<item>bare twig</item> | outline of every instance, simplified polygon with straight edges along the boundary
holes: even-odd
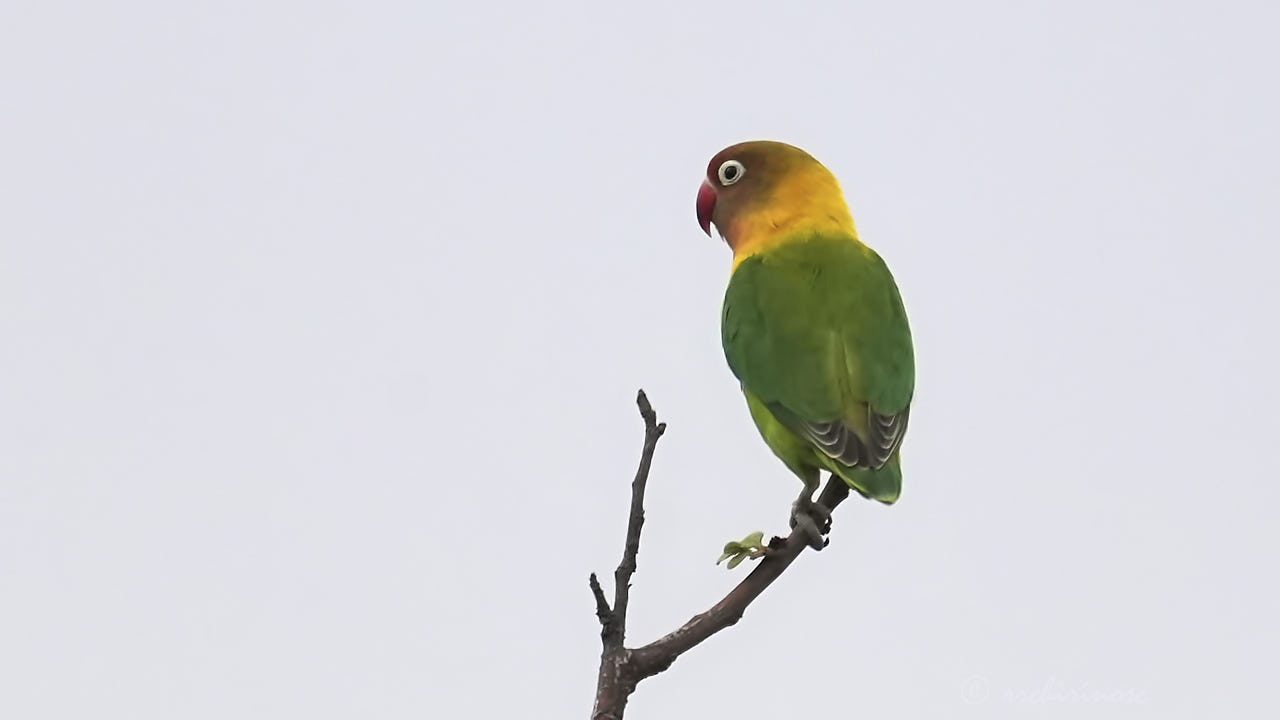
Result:
[[[665,423],[659,423],[644,391],[640,390],[637,395],[637,404],[645,425],[645,437],[640,462],[633,480],[629,519],[622,561],[615,571],[614,623],[619,643],[625,641],[625,634],[630,585],[631,578],[637,567],[636,561],[644,518],[644,495],[654,452],[658,441],[666,429]]]
[[[613,612],[609,605],[595,573],[591,573],[589,577],[589,584],[594,596],[596,603],[596,611],[597,617],[602,627],[602,638],[610,634],[613,617]]]
[[[632,484],[631,506],[623,558],[615,573],[615,601],[611,610],[594,573],[590,576],[590,586],[596,601],[596,613],[601,623],[603,648],[592,718],[596,720],[622,720],[628,698],[640,681],[668,669],[679,656],[740,619],[748,606],[781,575],[808,545],[804,531],[794,529],[786,539],[774,537],[770,544],[771,551],[747,577],[710,609],[693,617],[681,627],[656,641],[635,649],[625,648],[625,627],[631,575],[635,572],[641,529],[644,521],[643,500],[649,472],[657,442],[665,430],[665,423],[659,423],[642,389],[636,398],[645,424],[645,438],[640,464]],[[832,510],[848,496],[849,489],[840,478],[831,478],[818,501]]]
[[[654,452],[658,441],[665,430],[665,423],[659,423],[645,393],[641,389],[637,396],[637,404],[645,424],[645,438],[640,461],[632,486],[630,512],[622,560],[615,572],[615,592],[614,607],[610,609],[594,572],[590,577],[590,584],[596,603],[597,616],[601,624],[602,652],[593,718],[621,720],[627,699],[638,681],[632,679],[629,672],[628,651],[624,646],[626,615],[629,600],[630,580],[636,566],[640,535],[644,520],[643,499]]]

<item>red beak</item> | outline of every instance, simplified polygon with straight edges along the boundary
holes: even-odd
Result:
[[[705,180],[698,191],[696,207],[698,220],[701,227],[709,237],[711,233],[711,227],[712,217],[717,200],[717,196],[714,188]]]

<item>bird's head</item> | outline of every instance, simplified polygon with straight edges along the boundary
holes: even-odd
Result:
[[[710,236],[712,224],[738,256],[770,238],[787,234],[791,231],[819,230],[829,226],[856,236],[851,218],[838,183],[832,174],[820,163],[800,148],[774,141],[752,141],[733,145],[722,150],[711,159],[697,197],[696,210],[700,226]]]

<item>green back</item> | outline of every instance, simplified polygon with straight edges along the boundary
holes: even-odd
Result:
[[[868,406],[881,415],[896,415],[909,407],[914,387],[914,362],[910,331],[898,289],[886,265],[873,250],[849,238],[814,234],[787,242],[743,260],[732,275],[725,297],[722,322],[722,340],[728,363],[745,388],[769,406],[778,406],[808,422],[847,420],[865,412]]]

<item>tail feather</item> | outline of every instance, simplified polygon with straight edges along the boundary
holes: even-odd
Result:
[[[897,501],[900,495],[902,480],[899,455],[895,454],[879,469],[856,467],[852,468],[833,462],[828,463],[827,467],[834,474],[840,477],[853,489],[865,497],[890,505]]]

